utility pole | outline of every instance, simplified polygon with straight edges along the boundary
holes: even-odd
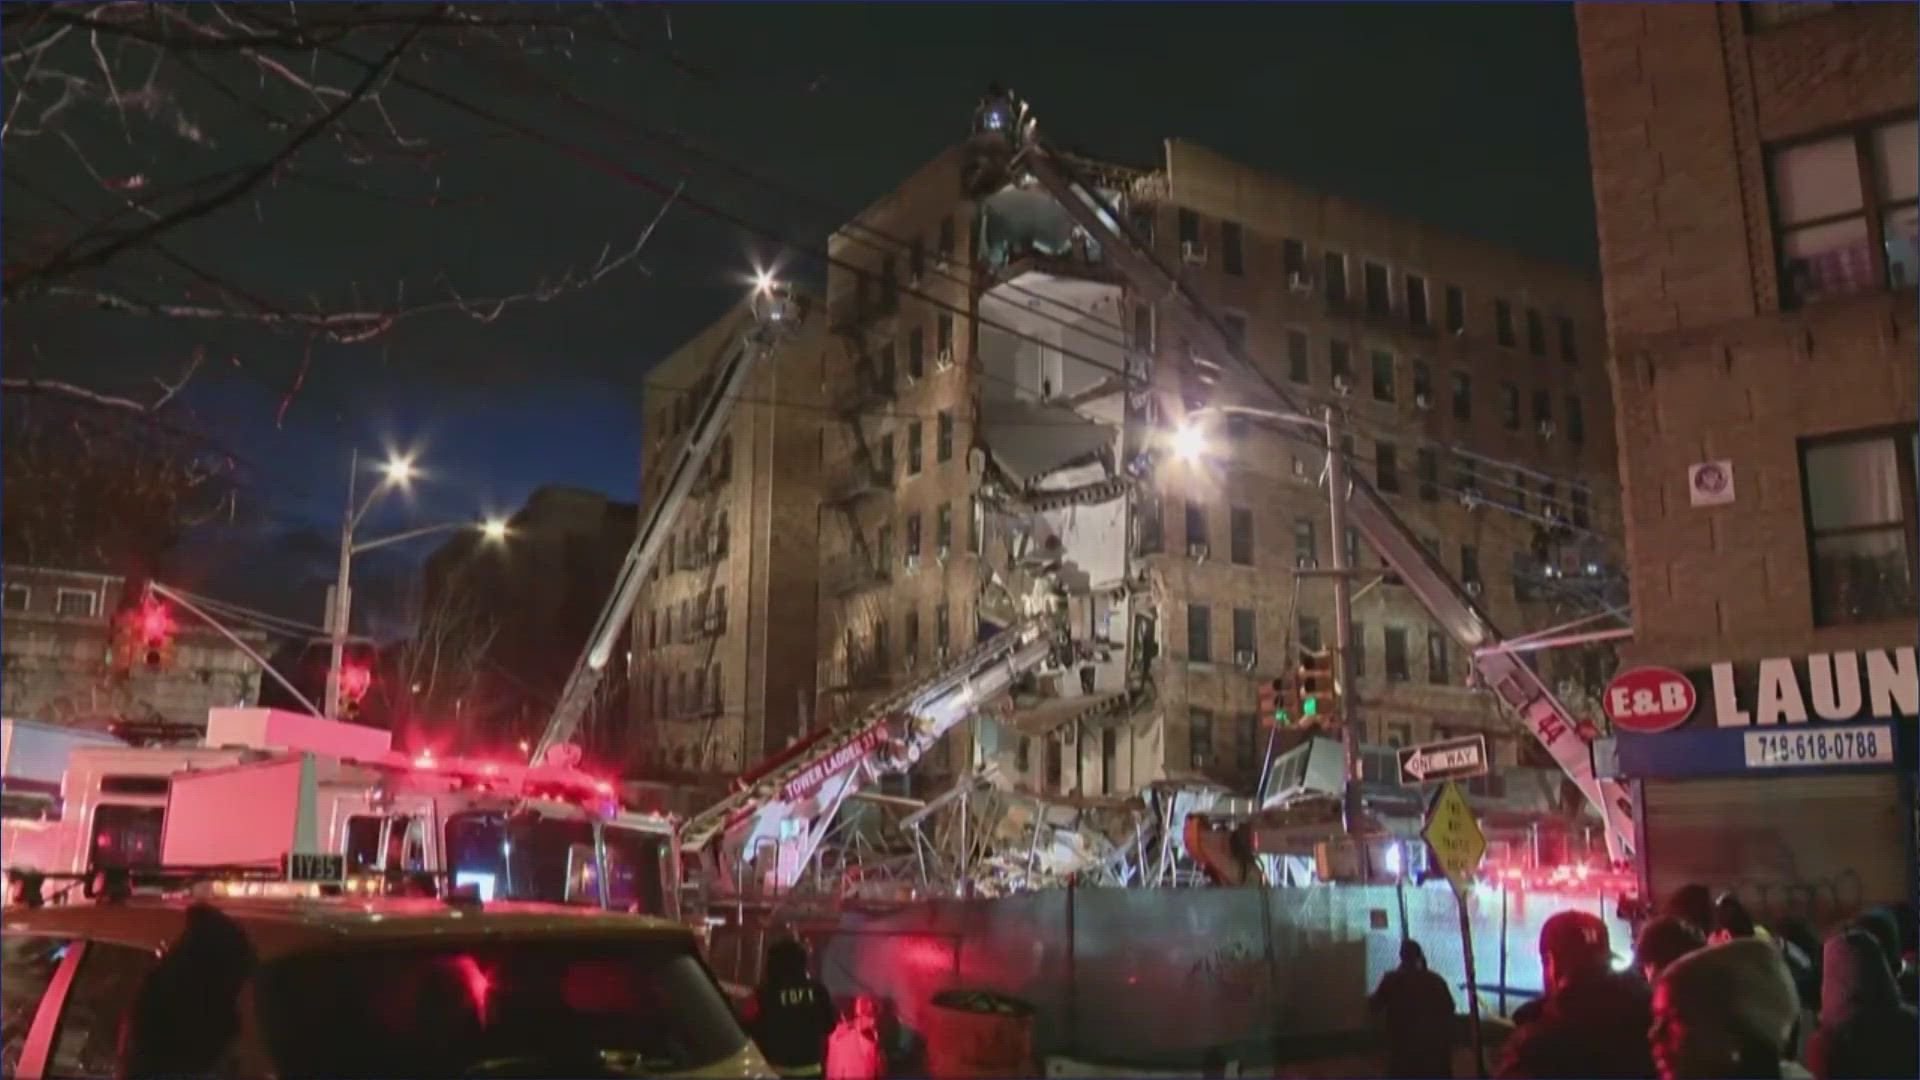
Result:
[[[348,490],[339,545],[338,566],[328,626],[330,634],[330,660],[324,687],[324,717],[336,721],[340,714],[341,680],[346,648],[350,607],[349,592],[354,528],[356,523],[357,453],[356,448],[351,456]]]
[[[1352,629],[1352,588],[1345,536],[1347,489],[1346,465],[1341,443],[1340,415],[1336,406],[1325,407],[1324,426],[1328,452],[1327,463],[1335,613],[1336,698],[1339,704],[1345,777],[1342,792],[1342,820],[1347,835],[1357,833],[1360,822],[1361,758],[1357,727],[1357,708],[1349,676]]]

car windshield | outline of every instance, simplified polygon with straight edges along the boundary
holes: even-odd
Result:
[[[646,1076],[711,1067],[744,1049],[748,1041],[721,992],[689,943],[634,943],[599,940],[558,943],[492,942],[477,945],[383,946],[293,955],[268,965],[260,974],[256,998],[268,1047],[283,1078]]]

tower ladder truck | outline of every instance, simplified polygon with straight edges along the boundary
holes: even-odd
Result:
[[[1632,800],[1624,784],[1595,774],[1589,735],[1538,675],[1513,652],[1499,649],[1504,639],[1490,619],[1363,477],[1349,474],[1344,500],[1349,520],[1429,613],[1430,617],[1471,656],[1475,676],[1519,719],[1602,816],[1611,858],[1618,864],[1633,861],[1635,834]],[[1030,175],[1088,235],[1098,238],[1120,277],[1139,295],[1160,300],[1158,310],[1187,341],[1190,372],[1222,401],[1279,410],[1298,416],[1303,411],[1277,383],[1261,375],[1234,344],[1211,309],[1130,230],[1094,190],[1073,178],[1040,136],[1030,108],[1018,98],[995,87],[977,109],[969,145],[978,163],[999,169],[1009,178]]]

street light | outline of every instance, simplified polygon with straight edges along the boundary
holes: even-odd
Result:
[[[1208,448],[1206,434],[1198,424],[1190,421],[1179,426],[1171,435],[1171,444],[1175,457],[1183,463],[1192,464],[1198,463]]]
[[[394,490],[407,490],[413,480],[421,475],[412,452],[393,452],[380,467],[382,480],[367,493],[365,500],[356,502],[359,470],[357,449],[353,454],[330,621],[330,659],[325,687],[324,712],[328,719],[339,719],[342,694],[342,678],[351,607],[351,562],[354,555],[436,533],[457,530],[478,530],[488,541],[501,542],[509,535],[506,522],[497,518],[475,521],[453,521],[424,526],[365,541],[356,541],[355,534],[364,517],[379,500]]]

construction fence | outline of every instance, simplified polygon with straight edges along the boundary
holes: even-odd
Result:
[[[904,1045],[936,1024],[931,999],[945,989],[989,990],[1024,1001],[1035,1008],[1033,1042],[1039,1064],[1058,1058],[1140,1070],[1215,1069],[1230,1061],[1256,1068],[1338,1054],[1345,1048],[1375,1044],[1366,1007],[1369,992],[1397,962],[1403,935],[1421,943],[1431,967],[1451,985],[1463,1016],[1468,982],[1458,905],[1448,885],[1218,889],[1067,888],[988,900],[930,900],[887,914],[842,913],[828,921],[791,927],[812,942],[820,975],[838,1000],[869,993],[898,1024]],[[1594,892],[1537,892],[1480,885],[1466,901],[1483,1014],[1509,1013],[1542,989],[1537,935],[1547,916],[1576,907],[1603,917],[1612,929],[1614,952],[1623,964],[1631,952],[1630,929],[1615,916],[1615,896]],[[716,929],[710,954],[722,978],[749,984],[757,974],[758,954],[771,930]]]

